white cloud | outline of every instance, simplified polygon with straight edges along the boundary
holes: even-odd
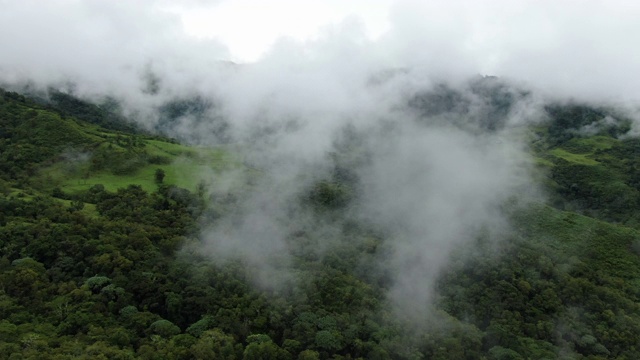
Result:
[[[343,42],[343,47],[331,49],[342,52],[346,62],[354,51],[358,53],[357,61],[376,62],[379,67],[422,67],[432,75],[449,78],[461,74],[488,74],[528,81],[534,87],[557,94],[595,99],[636,100],[640,99],[640,48],[636,45],[640,39],[640,3],[633,1],[473,1],[455,0],[446,2],[426,1],[274,1],[268,2],[249,0],[171,2],[150,0],[131,2],[65,0],[39,1],[28,0],[19,2],[5,1],[0,16],[0,45],[4,50],[0,65],[0,74],[4,79],[22,76],[45,80],[79,77],[99,83],[124,83],[133,86],[129,77],[136,75],[139,67],[151,61],[175,75],[202,79],[211,63],[220,60],[299,57],[290,61],[308,61],[300,53],[321,56],[340,56],[334,53],[323,53],[330,46]],[[354,34],[343,23],[359,24],[358,31],[365,40],[355,44],[343,40]],[[295,46],[283,46],[287,41]]]
[[[278,0],[273,1],[235,0],[210,4],[198,7],[173,6],[172,10],[181,16],[186,33],[197,37],[218,39],[229,46],[234,61],[254,61],[261,57],[280,37],[288,37],[301,41],[317,37],[323,27],[340,22],[349,17],[356,16],[364,23],[368,36],[375,37],[384,32],[387,26],[386,14],[390,1],[341,1],[337,0],[323,1],[300,1]]]
[[[168,74],[179,74],[191,77],[196,73],[202,73],[207,62],[228,58],[228,53],[223,46],[212,41],[198,41],[182,34],[180,19],[176,15],[161,11],[153,1],[127,2],[95,1],[50,1],[44,2],[27,0],[4,4],[0,17],[0,46],[3,50],[3,56],[0,62],[0,80],[13,81],[27,78],[40,83],[75,81],[88,92],[115,89],[129,91],[137,88],[141,72],[149,63],[153,63]]]

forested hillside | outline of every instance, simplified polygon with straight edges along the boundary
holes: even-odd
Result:
[[[315,183],[298,201],[324,224],[333,224],[332,243],[321,254],[315,250],[316,235],[295,231],[285,237],[294,252],[289,271],[296,277],[284,288],[260,288],[252,284],[252,267],[237,259],[220,260],[200,252],[202,227],[235,210],[238,199],[260,173],[244,164],[230,148],[198,148],[135,130],[116,114],[65,94],[58,94],[46,105],[14,92],[0,91],[0,359],[569,359],[640,359],[640,139],[624,136],[631,122],[613,111],[581,104],[553,104],[545,107],[546,120],[529,129],[531,154],[548,201],[522,204],[516,199],[503,205],[511,224],[497,240],[494,233],[479,231],[473,243],[456,248],[446,269],[439,275],[430,315],[423,318],[395,311],[386,295],[391,285],[390,270],[381,265],[389,253],[391,237],[368,222],[339,221],[357,194],[358,179],[348,171],[348,154],[336,153],[333,177]],[[490,99],[479,120],[489,131],[499,126],[516,94],[478,84],[475,92]],[[466,115],[464,102],[446,88],[439,93],[414,98],[409,103],[426,117],[445,112]],[[245,182],[214,192],[216,176],[227,171],[240,172]]]

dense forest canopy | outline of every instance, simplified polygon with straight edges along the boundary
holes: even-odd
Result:
[[[500,222],[462,213],[460,209],[474,210],[475,193],[462,193],[462,209],[441,203],[431,215],[440,221],[455,213],[461,222],[443,228],[426,219],[427,229],[416,224],[402,206],[429,198],[402,190],[415,185],[385,171],[407,169],[382,166],[380,160],[397,153],[410,160],[419,151],[436,151],[405,135],[396,143],[392,135],[406,130],[385,120],[380,128],[342,127],[323,161],[322,172],[306,167],[304,173],[274,177],[272,170],[287,173],[288,166],[268,168],[259,159],[224,142],[212,147],[189,146],[137,129],[118,112],[118,106],[100,106],[65,93],[52,92],[49,101],[2,89],[0,105],[0,359],[60,359],[83,358],[128,359],[388,359],[574,359],[640,359],[640,182],[637,137],[625,136],[632,122],[612,109],[576,103],[551,103],[543,105],[538,121],[518,129],[518,138],[526,138],[534,181],[520,185],[540,187],[545,197],[518,195],[505,187],[498,202],[479,201],[482,211],[501,213]],[[414,133],[425,127],[445,137],[444,123],[490,139],[471,147],[491,154],[493,144],[507,141],[502,134],[519,102],[531,93],[515,89],[493,78],[474,79],[464,91],[444,85],[412,95],[406,102]],[[171,102],[159,108],[164,130],[185,113],[202,120],[209,104],[198,98]],[[427,137],[439,148],[450,146],[446,160],[471,158],[484,166],[490,163],[485,156],[463,152],[457,158],[455,144],[471,141],[466,135],[447,136],[449,143]],[[435,157],[429,167],[412,169],[416,180],[430,171],[449,172],[448,162]],[[411,242],[415,234],[445,238],[448,242]],[[434,185],[455,203],[457,187]],[[383,203],[395,214],[361,213]],[[474,181],[496,182],[493,175],[477,172]],[[496,175],[517,179],[511,172],[495,166]],[[369,194],[396,189],[372,201]],[[277,209],[273,217],[262,217],[261,212]],[[269,146],[273,129],[263,129]],[[394,185],[370,181],[375,175]],[[462,222],[473,224],[459,233]]]

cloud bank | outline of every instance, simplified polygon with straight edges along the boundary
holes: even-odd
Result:
[[[513,78],[554,94],[600,100],[638,99],[640,52],[636,45],[640,26],[636,20],[640,15],[640,5],[631,1],[458,1],[445,2],[399,1],[368,4],[389,15],[382,33],[371,39],[371,32],[358,16],[357,8],[330,3],[341,14],[352,14],[341,21],[319,29],[316,35],[306,40],[294,37],[280,39],[259,61],[280,69],[293,63],[299,66],[331,57],[343,59],[343,73],[349,73],[350,65],[389,68],[407,67],[424,69],[432,76],[447,78],[479,74]],[[251,1],[190,1],[171,7],[171,2],[146,0],[133,3],[92,0],[57,0],[45,1],[2,1],[0,46],[4,49],[0,65],[0,73],[5,81],[26,78],[38,81],[54,81],[81,80],[91,90],[138,89],[141,73],[150,68],[167,78],[165,84],[174,91],[197,88],[197,82],[215,82],[218,71],[214,69],[217,62],[233,58],[224,42],[233,40],[218,36],[211,39],[186,35],[183,14],[204,9],[214,14],[217,8],[238,6],[233,14],[252,14]],[[268,30],[247,26],[243,31],[250,34]],[[284,3],[277,3],[283,12],[287,10]],[[301,17],[313,15],[302,13]]]

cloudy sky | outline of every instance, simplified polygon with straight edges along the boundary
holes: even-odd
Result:
[[[301,0],[189,0],[185,1],[151,0],[128,1],[86,0],[0,0],[0,47],[4,50],[0,62],[0,75],[4,80],[24,77],[51,80],[64,76],[90,77],[97,82],[125,81],[112,74],[133,72],[152,63],[159,68],[165,67],[174,73],[199,71],[216,61],[256,62],[278,59],[286,63],[323,61],[327,57],[382,67],[422,67],[442,77],[457,74],[488,74],[514,78],[551,91],[593,98],[636,99],[640,97],[640,2],[629,0],[534,1],[530,0],[454,1],[332,0],[323,1]]]

